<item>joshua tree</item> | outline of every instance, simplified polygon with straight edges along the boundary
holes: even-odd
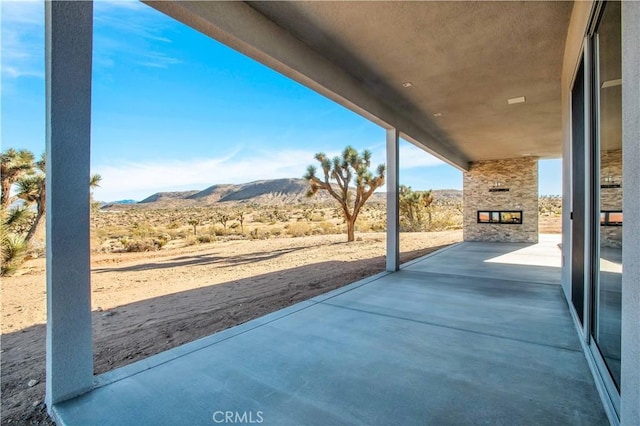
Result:
[[[13,200],[10,194],[12,186],[22,177],[32,172],[34,165],[34,156],[29,150],[16,150],[11,148],[0,154],[0,161],[1,165],[0,169],[1,195],[0,205],[3,209],[7,209]]]
[[[431,214],[430,207],[433,201],[432,191],[413,191],[409,186],[401,185],[399,189],[399,206],[400,212],[407,222],[410,230],[415,231],[419,230],[423,225],[423,212],[426,212],[429,218],[428,223],[431,224]]]
[[[25,208],[18,208],[7,210],[0,208],[0,276],[5,276],[10,275],[17,270],[22,263],[26,254],[27,244],[19,230],[24,222],[28,221],[29,213]]]
[[[16,196],[24,201],[29,205],[36,204],[36,214],[35,219],[28,232],[25,239],[28,245],[33,240],[34,236],[39,234],[40,229],[43,224],[42,219],[46,211],[45,192],[45,154],[42,154],[40,161],[34,163],[35,168],[31,174],[21,178],[16,182],[18,191]]]
[[[16,182],[18,191],[17,197],[23,200],[28,204],[36,204],[36,214],[35,219],[29,230],[25,239],[29,245],[35,236],[40,234],[41,227],[44,225],[43,218],[46,212],[45,185],[46,181],[45,176],[45,155],[43,154],[40,161],[35,162],[35,171],[30,175],[23,177]],[[102,177],[98,174],[93,174],[90,179],[89,184],[92,189],[100,185]]]
[[[222,224],[224,229],[226,230],[227,228],[227,222],[231,220],[231,216],[227,213],[218,211],[217,213],[216,211],[216,221]]]
[[[244,234],[243,225],[245,218],[245,212],[241,210],[236,213],[236,218],[240,224],[241,229],[241,233]]]
[[[355,238],[355,223],[362,207],[377,188],[384,184],[385,165],[381,164],[377,168],[375,176],[369,169],[370,165],[371,152],[365,149],[360,155],[352,146],[347,146],[341,155],[330,159],[323,153],[316,154],[315,159],[320,163],[323,174],[322,178],[316,177],[316,167],[310,164],[304,177],[310,184],[310,189],[306,196],[314,196],[318,190],[325,190],[335,199],[339,202],[347,228],[347,241],[352,242]],[[349,187],[351,183],[355,184],[355,189]],[[336,180],[334,185],[330,180]]]
[[[200,220],[196,218],[192,218],[194,219],[190,219],[188,222],[189,225],[193,226],[193,230],[194,236],[197,236],[197,227],[200,223]]]

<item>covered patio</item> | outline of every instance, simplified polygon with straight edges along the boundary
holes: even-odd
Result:
[[[640,367],[638,211],[640,85],[638,40],[640,7],[634,2],[428,2],[310,2],[149,1],[145,3],[352,110],[386,129],[387,201],[387,272],[102,376],[94,377],[92,354],[89,204],[93,15],[92,2],[45,2],[47,110],[47,409],[62,424],[209,424],[218,422],[288,424],[390,423],[451,424],[637,424],[640,412]],[[399,268],[399,145],[400,137],[461,170],[464,175],[464,244]],[[538,238],[538,159],[563,157],[563,221],[562,252],[556,242]],[[596,298],[600,234],[611,213],[621,215],[624,202],[624,227],[617,235],[625,267],[615,293],[604,287],[600,295],[619,295],[614,308]],[[610,124],[619,130],[611,147],[599,153],[597,130]],[[608,120],[603,120],[597,96],[615,92]],[[598,208],[602,189],[615,189],[616,207]],[[600,59],[616,72],[597,82]],[[621,148],[613,175],[598,158],[612,158]],[[615,330],[615,349],[604,354],[599,348]],[[593,317],[595,305],[601,314],[616,313],[615,322]],[[599,50],[600,35],[612,37],[612,48]],[[618,178],[613,188],[600,180]]]
[[[567,424],[600,425],[608,422],[560,286],[561,255],[558,236],[541,236],[539,244],[464,242],[409,263],[396,272],[386,272],[233,328],[97,377],[96,388],[82,396],[54,405],[52,411],[59,424],[71,425],[90,424],[180,424],[203,425],[230,422],[274,424]]]

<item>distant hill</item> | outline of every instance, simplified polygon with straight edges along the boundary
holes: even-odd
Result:
[[[136,204],[138,201],[131,199],[126,199],[124,200],[112,201],[104,204]]]
[[[305,197],[310,185],[304,179],[281,179],[263,180],[240,184],[219,184],[213,185],[203,190],[198,190],[167,192],[156,193],[135,204],[136,207],[151,208],[171,208],[194,207],[205,207],[214,205],[218,203],[253,203],[265,205],[274,205],[290,203],[322,203],[332,200],[330,196],[322,191],[311,199]],[[115,203],[109,203],[104,208],[117,207],[130,207]]]
[[[434,201],[436,205],[449,205],[453,204],[462,203],[463,199],[463,190],[447,189],[442,189],[440,190],[433,190]]]
[[[206,204],[230,202],[253,202],[261,204],[297,202],[305,201],[309,185],[304,179],[274,179],[272,180],[263,180],[240,184],[233,185],[229,184],[223,185],[215,185],[197,193],[190,195],[187,199],[196,201],[200,204]],[[326,198],[321,196],[319,200]]]
[[[198,190],[189,190],[191,191],[167,192],[162,192],[156,193],[146,198],[139,202],[141,204],[147,203],[151,203],[165,200],[186,199],[190,196],[195,194],[199,192]]]
[[[305,197],[309,187],[309,183],[303,179],[286,178],[282,179],[263,180],[240,184],[219,184],[213,185],[201,191],[197,190],[156,193],[133,205],[122,206],[127,203],[110,203],[103,208],[116,207],[170,208],[197,207],[205,207],[223,203],[233,204],[238,203],[253,203],[263,205],[298,204],[303,203],[325,204],[333,200],[326,191],[320,191],[312,198]],[[435,198],[462,200],[462,191],[456,190],[433,190]],[[378,192],[371,198],[371,202],[384,202],[386,198],[385,192]]]

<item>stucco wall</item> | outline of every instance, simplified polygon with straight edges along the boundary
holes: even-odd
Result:
[[[538,241],[538,163],[537,158],[531,157],[513,159],[475,162],[470,165],[469,171],[465,172],[463,177],[464,199],[464,212],[463,233],[465,241],[527,242],[534,243]],[[477,214],[478,210],[523,210],[523,224],[499,224],[477,223]],[[502,188],[509,188],[508,192],[489,192],[495,182],[499,182]]]
[[[625,213],[623,235],[623,260],[624,270],[622,280],[622,350],[621,421],[623,425],[637,425],[640,417],[640,241],[640,157],[640,47],[637,42],[640,38],[640,2],[622,2],[622,43],[623,119],[623,204]]]

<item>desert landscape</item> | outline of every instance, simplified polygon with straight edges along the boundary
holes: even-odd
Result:
[[[305,195],[307,185],[299,179],[263,181],[242,185],[215,185],[205,190],[154,194],[143,201],[95,205],[92,214],[92,299],[95,373],[99,374],[225,329],[382,271],[385,265],[386,221],[384,194],[375,194],[364,207],[356,223],[356,241],[346,243],[344,218],[330,199],[321,196],[311,201]],[[14,275],[2,280],[2,424],[51,424],[44,407],[46,294],[45,289],[45,261],[37,249]],[[462,191],[432,191],[429,204],[425,206],[423,197],[418,210],[404,211],[401,220],[401,261],[405,262],[462,240]],[[559,198],[543,197],[540,202],[540,227],[545,232],[559,232]]]

